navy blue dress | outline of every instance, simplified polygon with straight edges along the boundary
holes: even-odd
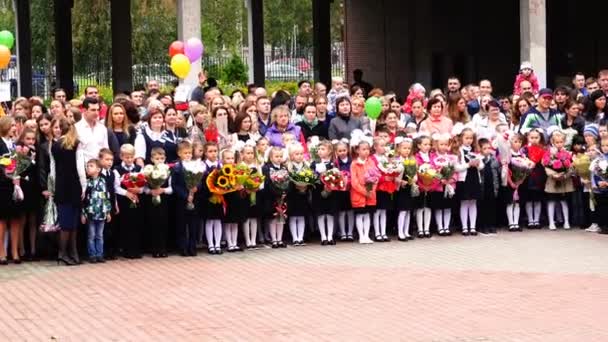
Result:
[[[332,215],[337,212],[336,199],[333,191],[325,194],[323,194],[324,186],[321,182],[314,187],[312,194],[312,208],[315,215]],[[312,170],[316,173],[317,165],[323,163],[327,171],[335,167],[334,163],[330,161],[327,162],[313,162],[311,165]]]

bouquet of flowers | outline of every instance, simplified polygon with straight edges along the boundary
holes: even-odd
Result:
[[[273,187],[279,192],[279,196],[275,205],[275,211],[274,215],[278,220],[280,224],[286,223],[285,222],[287,211],[287,206],[285,200],[287,190],[289,186],[289,172],[283,168],[279,170],[273,171],[270,173],[270,177]]]
[[[397,188],[394,179],[400,175],[403,170],[402,163],[395,160],[391,158],[383,158],[377,162],[378,168],[381,173],[383,177],[388,178],[387,181],[380,182],[377,189],[390,193],[396,192]],[[391,178],[394,181],[390,181]]]
[[[130,172],[123,175],[121,180],[121,184],[125,189],[129,189],[142,188],[147,184],[146,177],[140,172]],[[137,202],[133,201],[130,205],[131,208],[137,208]]]
[[[447,157],[442,156],[435,158],[434,162],[439,171],[440,180],[445,181],[444,193],[444,197],[448,198],[452,198],[455,194],[455,190],[453,186],[450,182],[452,181],[455,170],[455,160],[446,156]]]
[[[54,202],[52,195],[48,197],[44,206],[43,218],[39,228],[40,232],[45,233],[49,233],[56,232],[60,230],[58,223],[58,216],[56,204]],[[47,181],[47,190],[52,194],[55,190],[54,177],[50,174]]]
[[[426,163],[421,165],[418,169],[417,177],[421,184],[424,191],[429,191],[440,177],[436,170],[430,164]]]
[[[515,157],[511,159],[509,175],[511,180],[513,184],[521,183],[531,172],[534,167],[534,163],[529,159],[525,157]]]
[[[411,187],[411,191],[412,197],[416,197],[419,195],[419,191],[418,187],[415,183],[415,178],[418,171],[416,160],[413,158],[408,158],[403,160],[402,164],[403,170],[403,179],[408,182]]]
[[[599,158],[601,159],[596,159],[593,163],[592,168],[594,175],[595,175],[605,180],[608,180],[608,160],[607,160],[603,158]]]
[[[189,191],[197,186],[202,180],[205,172],[205,168],[202,163],[195,161],[188,161],[182,163],[183,168],[184,172],[184,176],[186,187]],[[192,202],[188,202],[186,207],[189,211],[194,209],[194,205]]]
[[[313,135],[307,145],[307,147],[310,157],[311,161],[319,162],[320,160],[319,156],[318,155],[318,148],[320,141],[318,137]]]
[[[293,170],[289,172],[289,178],[300,192],[305,192],[308,186],[316,184],[318,179],[317,176],[310,167],[304,166],[303,168],[297,171]]]
[[[346,172],[342,172],[336,168],[333,168],[326,171],[320,175],[320,179],[324,186],[327,191],[345,191],[347,187],[347,179],[345,174]]]
[[[544,155],[541,161],[543,166],[552,170],[558,173],[565,173],[569,171],[572,165],[572,154],[564,149],[559,150],[555,148],[549,148]]]
[[[364,177],[366,190],[369,195],[373,189],[374,185],[378,183],[380,177],[380,173],[377,168],[373,167],[375,168],[370,168],[366,170],[366,173]]]
[[[160,189],[170,176],[170,169],[168,165],[162,163],[155,165],[146,165],[142,171],[146,179],[147,185],[151,190]],[[152,195],[152,202],[154,205],[158,205],[161,203],[161,199],[160,195]]]
[[[226,164],[220,168],[214,169],[209,175],[206,180],[206,184],[211,194],[209,201],[214,204],[223,204],[225,203],[223,195],[236,191],[237,191],[237,186],[236,177],[234,171],[234,166],[230,164]]]
[[[264,182],[265,178],[256,168],[255,170],[251,170],[247,176],[243,181],[242,185],[244,189],[249,193],[250,201],[251,206],[256,204],[256,197],[257,197],[256,193],[260,188],[260,187]]]
[[[5,175],[13,180],[15,185],[14,186],[13,199],[16,201],[22,201],[24,198],[24,193],[19,183],[20,177],[33,163],[32,159],[29,155],[29,148],[22,146],[16,146],[15,152],[5,155],[0,158],[0,166],[3,167]]]
[[[573,157],[573,166],[574,170],[578,176],[585,180],[590,180],[591,176],[590,165],[591,167],[591,160],[589,156],[585,154],[581,154]]]
[[[543,159],[545,152],[545,151],[542,147],[535,145],[528,145],[527,148],[527,152],[528,158],[536,164],[538,164]]]

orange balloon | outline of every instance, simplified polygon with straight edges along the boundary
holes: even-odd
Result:
[[[0,69],[4,69],[8,67],[10,60],[11,56],[11,52],[10,51],[7,47],[3,46],[0,46]]]

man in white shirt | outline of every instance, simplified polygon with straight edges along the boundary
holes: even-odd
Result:
[[[107,128],[98,121],[100,108],[100,105],[97,99],[88,97],[84,99],[83,104],[84,112],[81,120],[74,125],[78,135],[79,143],[78,150],[82,153],[85,163],[92,159],[98,158],[99,151],[103,148],[108,148],[108,135]]]

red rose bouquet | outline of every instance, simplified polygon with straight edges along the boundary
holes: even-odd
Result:
[[[128,189],[143,188],[147,184],[146,179],[143,173],[139,172],[130,172],[124,174],[121,179],[121,184],[125,189],[130,190]],[[137,208],[137,202],[133,201],[130,206],[132,208]]]

